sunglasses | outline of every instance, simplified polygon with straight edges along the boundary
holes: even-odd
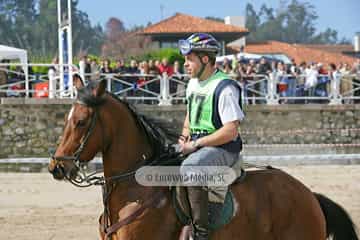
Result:
[[[178,41],[178,47],[179,49],[181,54],[184,55],[188,55],[191,51],[193,48],[193,46],[190,41],[182,39]]]

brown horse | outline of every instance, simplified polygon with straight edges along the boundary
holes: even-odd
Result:
[[[100,220],[100,234],[102,239],[109,237],[113,239],[125,240],[162,239],[171,240],[178,239],[181,232],[182,226],[175,213],[169,188],[161,187],[146,187],[139,184],[133,178],[134,172],[142,166],[148,164],[154,165],[161,155],[163,143],[159,141],[161,137],[125,102],[118,99],[105,91],[105,82],[91,82],[88,86],[84,87],[78,77],[73,79],[78,89],[78,97],[71,109],[66,121],[62,140],[49,164],[49,170],[56,179],[67,179],[73,182],[79,181],[79,166],[93,159],[98,152],[102,152],[104,171],[104,182],[95,182],[104,185],[104,212]],[[324,240],[330,236],[339,240],[358,240],[354,224],[346,212],[338,205],[329,199],[319,194],[315,194],[297,180],[284,172],[276,169],[249,171],[244,182],[232,185],[231,189],[236,200],[236,211],[230,223],[212,233],[211,239],[272,240]]]

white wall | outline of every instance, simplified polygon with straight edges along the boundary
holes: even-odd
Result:
[[[245,28],[245,16],[226,16],[224,19],[225,24],[232,25],[239,27],[241,27]],[[243,46],[245,46],[246,42],[246,37],[243,37],[230,43],[228,45],[240,47]]]

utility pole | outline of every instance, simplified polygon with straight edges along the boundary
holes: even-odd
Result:
[[[163,20],[164,16],[164,5],[162,4],[160,4],[160,8],[161,18],[160,20]]]
[[[73,96],[72,65],[73,56],[72,47],[72,0],[67,0],[67,6],[66,11],[62,11],[62,0],[57,0],[58,16],[58,36],[59,56],[60,88],[60,96],[66,96],[68,95]]]

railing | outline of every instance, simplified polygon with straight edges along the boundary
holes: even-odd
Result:
[[[88,81],[95,79],[105,79],[107,82],[107,90],[120,97],[126,98],[129,101],[139,103],[143,103],[165,105],[170,105],[174,103],[185,101],[185,95],[186,85],[190,78],[186,75],[180,74],[176,74],[169,77],[165,74],[161,75],[145,74],[97,74],[99,75],[84,74],[84,78]]]
[[[315,103],[332,104],[355,103],[360,100],[360,74],[344,75],[340,75],[336,78],[332,79],[327,75],[318,75],[316,86],[309,88],[305,87],[305,76],[301,75],[296,76],[292,75],[281,75],[274,73],[267,75],[248,75],[240,77],[233,74],[231,77],[237,80],[242,88],[242,100],[244,104],[266,104],[273,105],[286,103],[290,104],[299,103]],[[107,82],[107,90],[120,97],[124,97],[129,101],[137,103],[168,105],[185,102],[185,96],[186,86],[189,80],[189,75],[177,74],[171,76],[163,75],[141,74],[81,74],[86,81],[90,81],[98,79],[105,79]],[[24,72],[10,70],[6,68],[9,64],[0,64],[0,73],[12,74],[18,76],[18,79],[11,79],[7,82],[1,82],[1,74],[0,77],[0,97],[32,97],[39,98],[43,97],[52,98],[73,98],[74,96],[72,87],[66,85],[66,82],[62,82],[58,75],[54,74],[29,74],[25,76]],[[25,67],[36,66],[42,66],[49,67],[55,65],[47,64],[30,64]],[[24,66],[19,64],[10,64],[17,66]]]
[[[245,104],[268,104],[273,105],[285,103],[291,104],[298,103],[304,104],[309,103],[341,104],[346,103],[356,103],[360,98],[360,73],[356,74],[338,75],[335,79],[331,78],[327,75],[318,75],[316,84],[312,87],[306,87],[305,83],[306,79],[306,75],[280,75],[276,73],[271,73],[268,75],[247,75],[240,78],[235,76],[233,78],[238,79],[243,89],[243,98]]]
[[[53,67],[60,68],[60,65],[48,64],[31,64],[9,63],[11,64],[0,63],[0,97],[47,97],[51,98],[56,97],[73,98],[74,96],[73,87],[69,87],[68,83],[72,82],[68,76],[66,69],[72,68],[72,72],[77,71],[77,67],[74,65],[63,64],[61,67],[63,68],[64,77],[60,79],[59,75],[31,73],[30,68],[35,67],[44,67],[48,68]],[[21,69],[15,70],[10,70],[10,67],[21,67]],[[36,85],[43,83],[42,86]],[[39,86],[39,88],[35,87]]]

